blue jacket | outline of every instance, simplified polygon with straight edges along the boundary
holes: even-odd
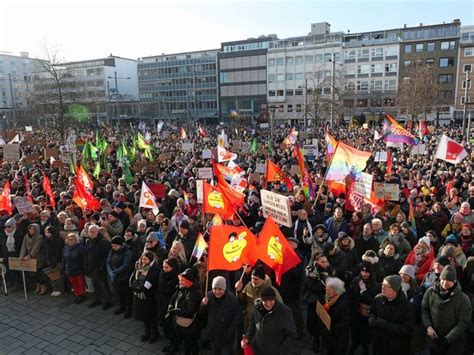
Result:
[[[342,222],[339,229],[337,230],[333,230],[334,228],[334,221],[333,217],[331,217],[325,221],[325,225],[328,231],[328,233],[332,242],[334,243],[338,237],[338,233],[342,231],[343,232],[348,233],[349,230],[347,221],[343,218]]]
[[[128,245],[124,243],[117,252],[111,249],[108,255],[106,264],[108,276],[111,282],[128,280],[132,271],[132,253]]]
[[[65,276],[76,276],[82,273],[85,273],[86,251],[86,247],[82,244],[77,244],[71,247],[65,245],[63,250],[62,257],[62,263]]]

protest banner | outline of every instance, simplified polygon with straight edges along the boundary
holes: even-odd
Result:
[[[304,155],[308,161],[314,161],[317,156],[319,155],[318,146],[316,145],[303,145]]]
[[[213,177],[213,175],[212,168],[208,167],[206,168],[198,168],[198,178],[201,179],[212,179]]]
[[[3,145],[3,160],[6,161],[19,161],[20,159],[20,154],[19,147],[21,147],[17,144],[7,144]]]
[[[256,173],[265,174],[266,172],[266,162],[264,163],[256,163],[256,167],[255,171]]]
[[[212,153],[210,149],[204,149],[202,152],[202,159],[211,159],[212,157]]]
[[[181,149],[183,150],[181,151],[188,152],[193,152],[194,148],[194,143],[190,142],[192,143],[182,143]]]
[[[132,164],[131,169],[133,173],[141,173],[142,168],[146,168],[148,172],[158,172],[160,171],[158,163],[154,161],[136,161]]]
[[[355,182],[354,191],[360,195],[370,199],[371,195],[373,176],[369,174],[362,172],[359,179]]]
[[[197,202],[201,204],[203,203],[203,180],[198,180],[200,179],[196,180],[196,188]]]
[[[426,145],[424,144],[419,144],[417,145],[412,147],[411,154],[412,155],[424,155],[424,154],[426,150]]]
[[[378,198],[386,200],[399,201],[400,197],[400,194],[399,185],[397,184],[384,183],[374,182],[374,193],[376,198]]]
[[[20,214],[24,215],[25,216],[29,213],[35,213],[35,211],[36,211],[31,202],[27,197],[18,196],[13,199],[13,201]]]
[[[262,188],[261,193],[261,197],[263,214],[265,218],[270,216],[278,223],[288,227],[292,227],[292,222],[291,215],[289,198],[286,196],[271,192]]]
[[[375,152],[374,161],[375,162],[386,162],[387,160],[387,152],[385,151],[381,151],[379,152]]]

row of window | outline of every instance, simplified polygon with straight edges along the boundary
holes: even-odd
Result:
[[[273,66],[277,65],[278,66],[290,65],[297,64],[295,65],[312,64],[316,64],[333,61],[333,56],[336,63],[340,61],[340,53],[326,53],[324,54],[306,55],[292,56],[272,58],[268,58],[268,66]]]
[[[372,74],[379,74],[384,72],[387,73],[397,73],[398,65],[397,63],[388,63],[386,64],[365,64],[354,66],[350,65],[346,66],[346,75],[353,75],[357,74],[362,75],[371,73]]]
[[[460,30],[458,25],[448,25],[444,26],[430,28],[423,28],[403,31],[402,35],[402,39],[407,40],[424,39],[444,37],[454,36],[458,36]]]
[[[364,59],[375,58],[383,58],[385,52],[385,57],[394,57],[398,56],[399,50],[398,46],[390,46],[392,47],[379,48],[375,48],[355,49],[347,51],[346,50],[345,57],[346,60]]]
[[[420,53],[425,51],[428,52],[434,52],[436,49],[436,43],[434,42],[430,42],[428,43],[406,44],[404,47],[404,52],[407,53],[414,53],[412,52]],[[452,50],[456,49],[456,41],[452,40],[454,41],[446,41],[440,42],[440,46],[439,50],[443,51],[444,50]],[[426,50],[425,48],[426,45]]]
[[[229,72],[220,72],[220,83],[233,83],[255,81],[267,81],[267,74],[265,69],[258,70],[237,71]]]

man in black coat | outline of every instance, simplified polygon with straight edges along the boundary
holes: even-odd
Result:
[[[190,261],[192,252],[194,248],[196,241],[197,237],[192,231],[190,228],[190,224],[187,220],[183,220],[180,225],[179,228],[179,234],[176,238],[176,240],[178,240],[182,242],[185,250],[186,258],[189,262]]]
[[[17,227],[17,221],[13,218],[9,218],[5,224],[5,229],[0,232],[0,261],[8,270],[8,257],[19,257],[24,235]],[[18,288],[22,287],[21,286],[21,281],[19,271],[8,271],[6,275],[9,286],[14,285]]]
[[[234,294],[227,290],[227,282],[225,278],[221,276],[216,276],[212,282],[212,291],[209,291],[206,296],[202,301],[201,312],[207,313],[207,325],[202,338],[210,341],[211,347],[214,354],[230,354],[234,353],[232,348],[234,340],[236,336],[237,327],[241,317],[241,313],[239,303]]]
[[[110,308],[112,304],[111,301],[111,292],[107,278],[106,265],[107,258],[111,247],[110,243],[99,233],[99,228],[96,224],[89,227],[89,234],[90,238],[86,243],[86,275],[92,278],[92,280],[95,290],[95,300],[89,304],[90,309],[97,306],[103,302],[103,309],[106,310]]]
[[[412,305],[406,298],[404,293],[401,288],[402,281],[400,275],[391,275],[384,278],[382,285],[382,293],[376,296],[371,308],[369,318],[369,324],[373,329],[373,354],[384,355],[410,354],[410,349],[411,336],[415,326],[415,313]]]

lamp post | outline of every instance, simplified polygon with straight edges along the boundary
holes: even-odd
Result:
[[[467,112],[468,94],[468,89],[470,85],[470,80],[469,78],[470,70],[466,70],[465,84],[464,103],[463,115],[462,126],[462,131],[464,132],[466,128],[467,119],[466,114],[467,116]]]
[[[270,111],[270,120],[271,136],[270,136],[272,144],[273,146],[273,142],[274,126],[274,120],[275,106],[273,105],[269,107]]]
[[[118,84],[118,80],[128,80],[132,78],[130,77],[117,77],[117,73],[118,72],[114,71],[114,77],[108,76],[106,77],[109,79],[114,79],[115,83],[115,89],[116,101],[116,105],[115,116],[117,121],[117,125],[118,125],[119,111],[119,95]],[[108,82],[107,83],[109,86]]]
[[[306,132],[308,122],[307,118],[308,114],[307,92],[308,90],[308,80],[312,81],[313,83],[313,89],[317,89],[316,84],[312,78],[307,78],[306,77],[305,82],[304,91],[305,89],[304,98],[304,128]]]
[[[344,65],[339,63],[338,62],[337,64],[335,59],[336,53],[332,53],[332,58],[328,60],[332,63],[332,70],[331,91],[331,97],[330,114],[331,118],[330,123],[331,121],[331,127],[333,127],[334,123],[334,110],[335,90],[335,68],[336,64],[342,67]]]

